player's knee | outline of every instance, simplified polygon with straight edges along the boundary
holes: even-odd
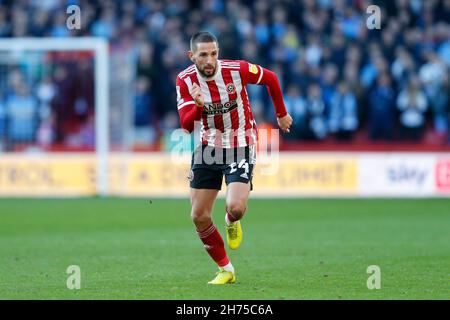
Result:
[[[227,209],[230,214],[236,219],[238,219],[238,220],[242,218],[246,210],[246,207],[245,202],[241,201],[232,201],[227,205]]]
[[[191,213],[191,217],[194,224],[198,227],[208,226],[211,222],[211,217],[205,212],[201,210],[193,210]]]

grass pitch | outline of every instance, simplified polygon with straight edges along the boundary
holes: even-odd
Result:
[[[203,248],[189,217],[190,205],[188,200],[158,199],[111,199],[64,199],[56,200],[0,199],[0,299],[450,299],[450,199],[400,200],[300,199],[294,200],[276,199],[264,200],[250,199],[247,214],[243,220],[244,238],[240,250],[228,252],[237,272],[237,284],[224,286],[209,286],[205,283],[213,278],[216,268]],[[69,275],[65,272],[70,265],[78,265],[81,270],[81,290],[69,290],[65,284]],[[367,285],[367,268],[372,264],[381,268],[381,289],[368,290]],[[215,207],[214,220],[224,238],[224,201],[219,199]]]

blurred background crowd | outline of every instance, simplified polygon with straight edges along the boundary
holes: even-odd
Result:
[[[186,54],[190,36],[197,31],[206,30],[215,34],[219,40],[221,58],[247,60],[275,71],[280,78],[286,105],[294,120],[291,134],[282,137],[288,143],[303,143],[307,140],[315,143],[348,141],[362,143],[377,141],[401,143],[407,141],[442,145],[449,144],[450,106],[450,0],[394,0],[390,1],[360,0],[313,0],[279,1],[208,0],[203,1],[147,0],[123,1],[0,0],[0,37],[50,37],[91,36],[106,37],[110,42],[111,50],[126,50],[131,56],[126,66],[134,74],[128,107],[131,111],[130,124],[133,135],[132,145],[164,149],[164,142],[172,130],[179,127],[176,105],[175,81],[177,74],[190,64]],[[88,53],[52,53],[47,59],[54,66],[37,81],[25,76],[23,65],[12,67],[0,59],[0,135],[11,141],[25,141],[48,145],[55,143],[91,146],[94,142],[93,57]],[[271,101],[264,86],[249,86],[248,90],[256,121],[262,127],[276,127],[276,121]],[[81,30],[69,30],[66,26],[66,7],[73,3],[81,8]],[[374,4],[381,8],[381,29],[370,30],[365,23],[368,18],[367,7]],[[115,71],[112,67],[110,74],[114,77]]]

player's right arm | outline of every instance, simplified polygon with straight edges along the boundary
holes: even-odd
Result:
[[[289,133],[292,122],[292,117],[287,112],[284,104],[282,92],[278,77],[273,71],[254,64],[249,63],[241,59],[240,64],[240,70],[244,85],[248,83],[260,85],[266,85],[270,96],[271,96],[276,113],[278,124],[282,131]]]
[[[185,81],[177,77],[176,81],[177,99],[177,103],[178,111],[180,118],[181,127],[186,130],[190,133],[193,131],[195,121],[200,121],[203,112],[204,106],[203,94],[202,96],[200,88],[195,82],[192,86],[192,90],[190,93],[187,85]]]

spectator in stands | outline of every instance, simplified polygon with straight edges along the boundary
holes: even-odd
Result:
[[[331,101],[332,97],[336,91],[336,84],[338,80],[338,74],[339,70],[338,70],[337,66],[332,63],[328,63],[324,68],[321,77],[320,85],[322,90],[322,96],[326,105],[327,108],[329,108]]]
[[[67,68],[63,66],[58,66],[54,72],[55,94],[51,100],[52,110],[55,116],[56,128],[56,142],[64,142],[66,136],[69,132],[68,131],[70,121],[73,115],[73,109],[75,98],[74,84],[71,77],[69,77],[69,72]]]
[[[389,75],[385,73],[378,75],[376,87],[369,93],[369,104],[370,106],[368,114],[370,140],[379,140],[392,141],[394,137],[395,117],[395,94],[392,85],[391,79]]]
[[[66,22],[67,17],[64,11],[57,11],[59,12],[55,14],[53,26],[50,32],[51,37],[67,37],[70,35],[70,31],[67,27]]]
[[[78,59],[77,64],[77,69],[75,75],[75,81],[77,81],[76,90],[75,94],[74,109],[77,121],[80,122],[86,122],[91,114],[95,112],[94,101],[94,78],[95,80],[94,71],[94,64],[92,60],[84,58],[86,59]]]
[[[56,88],[50,77],[45,77],[41,83],[39,83],[36,89],[36,95],[39,101],[39,115],[40,123],[37,130],[36,138],[38,145],[45,148],[50,146],[55,140],[56,136],[55,127],[55,116],[52,111],[51,102],[56,93]]]
[[[306,102],[306,106],[308,114],[308,122],[310,133],[312,138],[316,140],[322,140],[326,138],[327,132],[326,113],[325,102],[323,101],[321,89],[319,85],[315,84],[311,84],[308,88],[307,98]]]
[[[442,39],[442,40],[438,48],[437,52],[441,60],[445,62],[448,68],[450,68],[450,28],[449,26],[445,24],[441,24],[439,27],[440,32]],[[449,10],[450,8],[450,1],[446,1],[449,3]]]
[[[0,6],[0,37],[5,37],[9,35],[11,31],[11,25],[7,19],[6,12],[7,12],[4,7]]]
[[[155,139],[155,131],[151,125],[153,124],[153,111],[152,106],[153,104],[152,97],[150,94],[151,82],[145,77],[141,77],[137,80],[136,89],[136,94],[134,98],[134,143],[141,146],[146,144],[153,143]]]
[[[447,104],[449,99],[448,94],[448,71],[446,65],[442,61],[437,54],[432,51],[425,52],[425,58],[427,63],[422,66],[419,71],[419,75],[424,87],[426,95],[430,104],[433,116],[434,127],[438,135],[444,135],[448,132],[447,113]]]
[[[292,68],[288,70],[287,71],[287,79],[289,83],[294,84],[295,84],[301,88],[306,89],[307,87],[311,82],[311,78],[308,72],[308,67],[305,60],[304,61],[303,57],[298,57],[294,63],[292,64]]]
[[[338,140],[351,140],[353,134],[358,127],[358,119],[356,99],[352,92],[349,91],[349,86],[345,81],[341,81],[338,86],[338,90],[333,95],[330,102],[329,121],[329,130],[331,133],[335,133]]]
[[[32,22],[33,26],[31,29],[32,35],[38,37],[47,36],[49,18],[50,16],[50,11],[40,10],[32,17]]]
[[[44,148],[50,147],[55,140],[56,136],[55,127],[55,118],[54,114],[50,114],[50,115],[43,119],[42,120],[38,128],[36,137],[38,145]]]
[[[91,28],[91,32],[92,32],[94,36],[110,38],[114,37],[116,34],[116,27],[117,23],[116,14],[113,8],[108,7],[103,10],[99,19],[94,22]]]
[[[56,89],[54,84],[49,77],[45,77],[42,82],[38,84],[36,91],[36,95],[38,99],[40,104],[39,108],[40,112],[40,119],[44,119],[50,116],[51,110],[51,102],[56,93]]]
[[[425,112],[427,109],[428,103],[425,95],[420,86],[420,80],[416,75],[411,77],[407,87],[401,91],[397,99],[397,107],[400,111],[400,126],[401,124],[400,138],[406,140],[419,141],[422,135],[425,121]]]
[[[80,142],[80,146],[86,147],[89,148],[94,148],[95,146],[95,118],[92,114],[87,117],[87,121],[82,125],[78,134]]]
[[[137,45],[137,75],[138,77],[142,76],[147,78],[150,81],[155,81],[157,77],[158,72],[157,67],[154,60],[154,56],[155,54],[153,45],[147,42],[142,42]]]
[[[3,151],[4,147],[4,143],[6,131],[5,127],[6,125],[5,120],[6,122],[5,108],[3,104],[2,105],[2,101],[0,98],[0,152]]]
[[[323,52],[317,35],[309,35],[308,37],[307,44],[305,50],[305,60],[309,66],[316,66],[320,63],[322,56]]]
[[[400,84],[400,89],[404,89],[403,88],[405,84],[406,86],[407,80],[414,71],[415,65],[414,61],[410,53],[403,46],[399,46],[396,50],[395,55],[396,57],[391,66],[390,70],[394,80]]]
[[[372,98],[382,102],[382,107],[392,106],[395,111],[395,93],[406,90],[411,74],[419,74],[431,112],[424,112],[424,124],[430,123],[435,131],[443,137],[450,131],[448,118],[450,51],[450,1],[394,1],[377,2],[382,8],[382,30],[368,30],[365,25],[367,1],[349,1],[313,0],[272,2],[268,1],[219,0],[199,2],[162,0],[98,1],[78,0],[82,13],[82,30],[70,32],[66,26],[66,1],[48,0],[34,1],[0,1],[0,37],[49,36],[99,36],[108,38],[112,52],[118,48],[128,48],[134,52],[135,61],[129,65],[136,71],[136,80],[144,76],[149,84],[148,93],[153,102],[152,113],[153,121],[139,128],[149,127],[156,133],[156,124],[161,123],[168,113],[172,112],[175,99],[174,80],[177,73],[191,63],[185,55],[188,40],[193,33],[200,30],[209,30],[217,35],[221,44],[221,56],[233,59],[245,59],[277,70],[286,95],[296,86],[305,93],[313,110],[324,110],[313,116],[314,129],[309,134],[316,139],[325,139],[328,124],[333,122],[330,102],[336,91],[336,84],[344,80],[358,107],[359,129],[368,124],[373,138],[392,139],[393,131],[384,127],[393,128],[391,113],[375,104]],[[63,78],[58,66],[55,77],[56,94],[52,99],[58,142],[63,142],[73,117],[85,123],[91,113],[83,110],[92,106],[86,96],[78,94],[80,87],[93,89],[93,84],[87,81],[71,81],[72,66],[64,65]],[[263,104],[263,122],[275,121],[269,111],[270,102],[263,91],[250,89],[249,93],[253,105]],[[5,105],[12,86],[0,77],[1,104]],[[319,84],[322,97],[311,100],[309,86]],[[375,123],[382,112],[390,114],[387,123]],[[43,81],[27,74],[27,83],[39,83]],[[136,85],[132,96],[145,100]],[[381,85],[381,79],[387,79],[388,85]],[[83,117],[76,116],[81,109]],[[327,126],[321,127],[322,119]]]
[[[25,83],[21,83],[14,89],[13,94],[7,98],[5,108],[8,119],[7,130],[7,136],[11,142],[33,142],[35,138],[35,133],[38,122],[38,103],[34,96],[30,93],[30,89]]]
[[[344,67],[346,56],[346,39],[338,27],[337,29],[333,30],[331,35],[331,39],[329,44],[331,51],[331,60],[334,64],[340,68]]]
[[[290,135],[286,135],[286,139],[290,140],[294,140],[305,139],[307,133],[308,127],[307,110],[306,101],[302,96],[300,88],[296,84],[291,84],[287,89],[284,99],[287,111],[292,116],[293,120],[293,125],[291,126]]]
[[[12,22],[10,31],[12,36],[15,37],[23,37],[27,35],[28,29],[28,17],[27,13],[24,9],[24,8],[17,7],[11,14],[11,18]]]
[[[377,65],[382,58],[382,54],[378,43],[369,43],[368,52],[368,60],[362,67],[360,71],[360,80],[362,85],[366,90],[370,90],[376,80],[380,70],[377,69]]]

